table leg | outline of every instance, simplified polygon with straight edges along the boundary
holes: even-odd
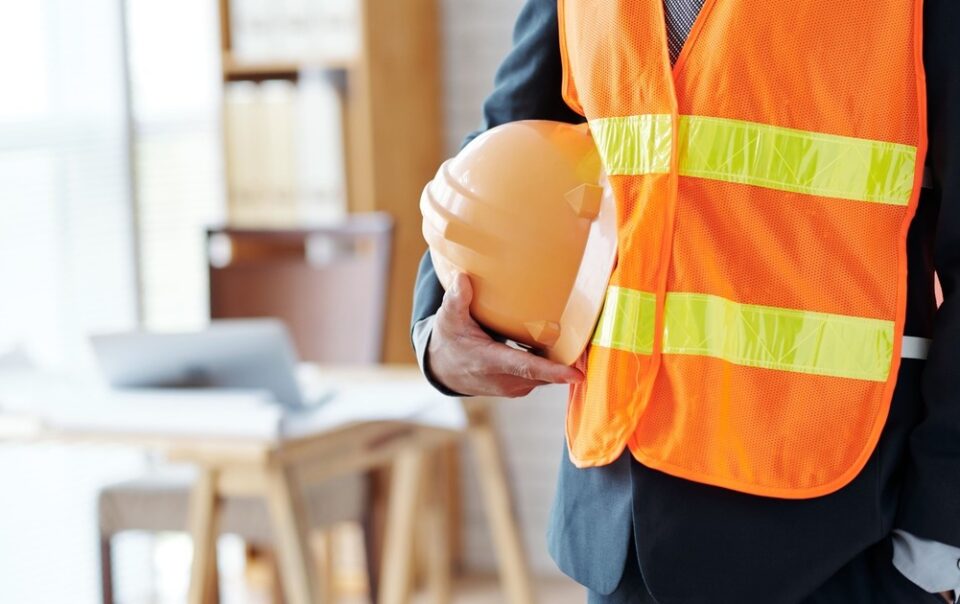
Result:
[[[485,509],[492,531],[494,544],[497,554],[501,582],[508,601],[512,604],[531,604],[536,601],[527,559],[522,545],[519,528],[511,506],[511,497],[504,464],[489,409],[485,407],[471,410],[470,416],[469,439],[475,452]]]
[[[320,604],[323,592],[322,580],[317,574],[309,539],[309,525],[303,491],[292,469],[284,466],[275,466],[267,469],[267,491],[266,495],[279,562],[281,579],[283,590],[289,604]]]
[[[414,548],[414,538],[417,525],[417,512],[421,483],[425,462],[424,452],[411,450],[401,453],[393,464],[391,484],[385,529],[379,593],[379,604],[406,604],[410,597]]]
[[[189,594],[189,604],[209,604],[218,600],[217,587],[217,558],[216,551],[218,532],[218,511],[217,474],[215,470],[208,468],[202,468],[190,495],[189,525],[194,547]]]

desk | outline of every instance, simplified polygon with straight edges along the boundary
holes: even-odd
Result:
[[[302,488],[343,473],[393,466],[393,479],[388,505],[381,578],[380,604],[405,604],[410,596],[415,534],[418,526],[424,528],[420,536],[427,546],[426,582],[435,602],[442,604],[450,599],[450,565],[444,532],[445,509],[436,493],[440,487],[431,470],[431,450],[466,437],[476,450],[477,467],[500,567],[500,576],[508,601],[514,604],[534,603],[532,584],[511,505],[509,489],[487,399],[469,399],[462,402],[467,418],[466,429],[443,428],[408,420],[346,422],[315,433],[288,438],[264,439],[198,435],[154,434],[58,427],[39,416],[34,423],[0,421],[0,443],[5,439],[116,443],[157,450],[170,460],[194,464],[200,473],[191,494],[189,527],[195,546],[189,593],[189,604],[207,604],[216,594],[216,542],[219,500],[228,495],[252,495],[264,497],[268,504],[285,596],[289,604],[313,604],[325,601],[329,586],[317,572],[310,549]],[[350,384],[408,385],[424,381],[415,367],[342,368],[321,366],[320,372],[332,383],[348,388]]]

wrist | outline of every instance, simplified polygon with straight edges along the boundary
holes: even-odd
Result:
[[[413,327],[413,341],[418,363],[425,378],[435,389],[448,396],[464,396],[447,386],[438,376],[431,360],[441,353],[438,349],[432,356],[431,352],[434,347],[435,315],[418,321]]]

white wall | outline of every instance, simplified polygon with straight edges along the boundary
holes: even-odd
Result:
[[[443,48],[444,110],[446,125],[446,147],[449,154],[455,153],[464,135],[479,126],[481,119],[481,105],[485,96],[491,91],[495,70],[509,49],[513,24],[523,0],[441,0]]]
[[[562,450],[563,421],[566,401],[566,387],[544,388],[523,400],[502,401],[497,410],[498,424],[515,496],[516,509],[523,529],[525,543],[535,571],[544,574],[559,573],[546,551],[545,536],[549,509],[555,486],[557,468]],[[509,49],[513,24],[523,0],[443,0],[444,85],[445,93],[446,147],[448,154],[456,153],[463,136],[480,125],[482,100],[491,90],[496,67]],[[472,458],[468,449],[463,456],[464,496],[464,542],[466,563],[471,568],[481,570],[495,569],[495,561],[472,467]]]

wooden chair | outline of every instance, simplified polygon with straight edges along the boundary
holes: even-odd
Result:
[[[355,214],[340,226],[300,230],[275,230],[221,229],[208,231],[210,254],[210,305],[212,318],[276,317],[286,322],[302,360],[316,363],[369,364],[381,362],[382,356],[392,222],[386,214]]]
[[[393,221],[385,214],[357,214],[334,226],[296,230],[212,229],[207,232],[208,241],[211,318],[276,317],[286,322],[302,360],[319,363],[370,364],[381,361]],[[192,476],[166,472],[103,488],[98,499],[103,602],[113,602],[111,543],[114,535],[127,530],[186,531]],[[306,492],[310,523],[316,530],[352,520],[365,525],[368,573],[372,595],[376,592],[379,547],[374,526],[381,522],[383,511],[373,508],[371,493],[382,481],[373,476],[347,475],[319,485]],[[237,534],[249,544],[266,548],[271,542],[266,505],[259,498],[234,498],[224,501],[220,532]]]

